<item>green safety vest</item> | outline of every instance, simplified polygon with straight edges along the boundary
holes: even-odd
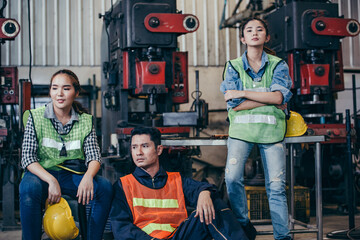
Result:
[[[285,138],[286,126],[285,113],[281,110],[272,105],[268,105],[248,110],[234,111],[233,109],[229,109],[228,115],[230,123],[229,132],[229,137],[255,143],[266,144],[280,142]],[[281,59],[275,56],[267,54],[269,61],[261,80],[262,81],[256,82],[246,73],[243,67],[243,62],[241,57],[230,61],[226,64],[231,64],[233,68],[237,71],[242,82],[244,90],[263,92],[269,92],[274,70]]]
[[[46,169],[56,170],[60,170],[59,168],[64,161],[77,159],[81,160],[85,160],[83,149],[83,145],[84,139],[92,132],[92,116],[85,113],[79,114],[79,121],[75,121],[69,133],[61,136],[55,129],[50,119],[44,118],[45,107],[41,107],[30,111],[32,118],[39,146],[38,153],[39,160],[40,158],[39,164]],[[60,156],[60,152],[63,146],[63,142],[65,145],[67,156]]]

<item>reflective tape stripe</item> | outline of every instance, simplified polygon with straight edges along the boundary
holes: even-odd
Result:
[[[151,199],[137,198],[133,198],[133,206],[140,206],[150,208],[177,208],[179,207],[178,200],[176,199]]]
[[[173,228],[170,224],[161,224],[155,223],[151,223],[141,229],[149,235],[154,231],[157,230],[170,232],[170,233],[174,231],[177,228]]]
[[[276,117],[271,115],[242,115],[238,116],[235,116],[234,123],[262,123],[275,125],[276,123]]]
[[[250,89],[246,89],[249,91],[260,92],[270,92],[270,88],[254,88]]]
[[[79,140],[73,140],[75,141],[66,142],[65,145],[67,150],[74,150],[81,149],[81,141]]]
[[[51,148],[55,148],[59,150],[61,150],[63,143],[62,142],[58,142],[53,139],[49,138],[43,138],[42,145],[43,146]],[[80,140],[73,140],[75,141],[66,142],[65,144],[66,150],[74,150],[79,149],[81,148],[81,144]]]

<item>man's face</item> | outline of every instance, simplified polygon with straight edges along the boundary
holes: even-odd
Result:
[[[131,144],[131,152],[133,160],[136,166],[139,167],[144,168],[142,169],[147,170],[154,167],[159,167],[159,155],[161,155],[163,148],[162,144],[156,147],[153,141],[151,141],[150,136],[146,134],[141,134],[143,135],[135,135],[132,137]]]

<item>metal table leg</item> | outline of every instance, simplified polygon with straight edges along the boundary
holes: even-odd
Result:
[[[321,163],[321,144],[318,142],[316,142],[315,166],[316,187],[316,223],[318,230],[317,238],[318,240],[323,239],[323,233],[322,204],[322,184]]]
[[[295,180],[294,165],[294,149],[293,144],[290,144],[289,152],[290,156],[290,230],[293,230],[294,228],[295,210],[294,201],[295,203],[294,185]],[[294,238],[294,234],[292,234],[292,238]]]

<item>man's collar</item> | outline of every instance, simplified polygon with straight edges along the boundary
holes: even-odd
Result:
[[[137,167],[135,168],[137,169],[135,169],[133,174],[140,177],[147,177],[151,178],[151,177],[144,169]],[[165,170],[160,166],[159,170],[155,175],[155,177],[164,176],[168,175],[167,174]]]

